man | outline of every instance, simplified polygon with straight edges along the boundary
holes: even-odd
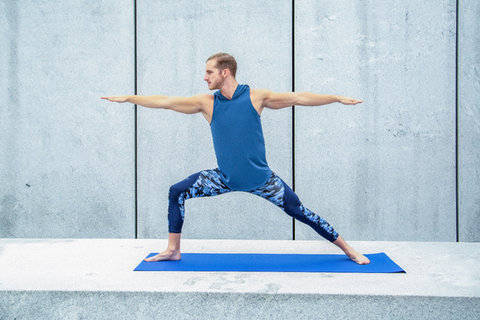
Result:
[[[170,187],[168,216],[169,228],[169,237],[167,250],[145,261],[177,260],[181,258],[180,247],[181,229],[183,224],[185,200],[196,197],[213,196],[233,191],[244,191],[260,196],[270,201],[296,219],[309,225],[322,236],[343,250],[348,257],[359,264],[367,264],[371,262],[366,257],[349,246],[327,222],[303,206],[294,192],[268,167],[265,156],[265,145],[259,116],[265,108],[280,109],[295,105],[316,106],[339,102],[346,105],[355,105],[363,101],[341,96],[324,95],[305,92],[293,93],[277,93],[263,89],[251,89],[246,85],[239,85],[235,78],[237,66],[235,59],[227,53],[218,53],[211,56],[206,63],[205,79],[210,90],[219,90],[212,94],[201,94],[190,97],[173,97],[160,95],[146,96],[113,96],[101,98],[114,102],[128,102],[145,107],[168,109],[187,114],[202,113],[211,127],[218,168],[197,173]]]

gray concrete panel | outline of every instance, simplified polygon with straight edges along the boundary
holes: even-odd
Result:
[[[237,80],[254,88],[263,87],[278,91],[291,91],[291,2],[286,0],[258,2],[252,0],[239,2],[231,0],[221,2],[171,0],[159,2],[137,1],[138,25],[138,95],[157,94],[187,96],[210,92],[203,79],[206,59],[212,54],[218,52],[227,52],[235,56],[238,62]],[[167,199],[169,187],[193,173],[217,167],[209,126],[201,114],[189,115],[180,114],[169,111],[138,108],[138,235],[143,238],[167,237]],[[183,238],[290,239],[292,235],[292,219],[263,199],[244,193],[235,193],[212,198],[187,200]],[[267,148],[267,159],[273,170],[287,181],[291,182],[291,125],[291,109],[277,111],[265,111],[262,116]]]
[[[296,90],[346,95],[365,100],[362,105],[354,106],[333,105],[315,108],[297,107],[295,117],[295,168],[296,190],[305,205],[325,218],[347,239],[374,240],[456,241],[455,184],[455,1],[318,1],[296,2],[295,63],[295,76]],[[309,229],[296,223],[296,239],[318,239],[317,235]]]
[[[458,28],[459,34],[458,60],[459,64],[458,77],[458,135],[459,205],[459,241],[480,241],[480,175],[479,171],[480,163],[480,38],[480,2],[473,0],[459,2],[459,24]]]
[[[0,237],[78,238],[93,237],[134,237],[134,114],[132,106],[115,106],[100,100],[101,95],[133,91],[133,7],[131,1],[53,1],[0,1],[0,32],[2,47],[0,54],[0,195]]]

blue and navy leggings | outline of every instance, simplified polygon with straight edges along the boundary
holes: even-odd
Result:
[[[182,181],[171,186],[169,193],[169,208],[168,213],[169,233],[181,233],[185,213],[184,204],[187,199],[202,197],[219,195],[234,191],[227,187],[222,180],[219,168],[212,170],[205,170],[192,175]],[[265,185],[255,190],[248,192],[268,200],[294,218],[312,227],[319,235],[332,242],[337,239],[338,234],[329,223],[303,206],[298,197],[285,182],[272,172],[270,179]]]

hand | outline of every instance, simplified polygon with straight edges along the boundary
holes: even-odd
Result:
[[[123,103],[128,101],[128,96],[111,96],[107,97],[101,97],[101,99],[104,99],[112,102]]]
[[[345,97],[341,97],[339,100],[339,102],[345,105],[355,105],[359,103],[361,103],[364,101],[351,98]]]

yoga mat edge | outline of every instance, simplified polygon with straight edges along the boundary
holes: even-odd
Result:
[[[182,260],[174,261],[147,262],[143,261],[133,271],[144,271],[213,272],[307,272],[318,273],[322,272],[327,273],[406,273],[403,269],[390,259],[384,252],[366,255],[372,262],[367,265],[360,265],[350,260],[347,256],[339,254],[257,254],[235,253],[182,253]],[[157,253],[151,253],[147,257],[155,256]]]

